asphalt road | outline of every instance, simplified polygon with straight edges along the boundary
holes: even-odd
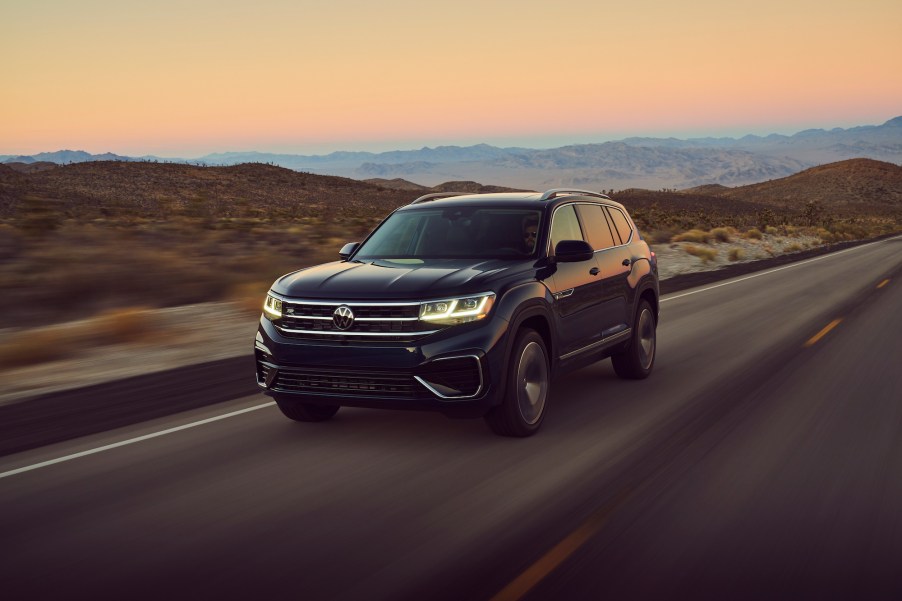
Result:
[[[431,414],[343,409],[331,423],[296,425],[268,406],[34,469],[28,467],[266,403],[254,397],[0,459],[0,590],[5,598],[210,598],[214,596],[320,599],[872,598],[902,598],[902,237],[666,297],[662,306],[655,374],[641,383],[617,380],[608,360],[557,380],[542,433],[525,441],[493,437],[480,421],[455,421]]]

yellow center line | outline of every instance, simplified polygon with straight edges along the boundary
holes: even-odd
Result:
[[[603,507],[597,510],[579,526],[505,587],[492,597],[490,601],[517,601],[522,598],[583,545],[600,530],[614,510],[623,503],[630,493],[624,493]]]
[[[878,290],[879,289],[882,288],[887,285],[890,281],[890,279],[885,279],[877,285]]]
[[[832,321],[820,331],[807,341],[804,346],[807,347],[811,347],[838,325],[842,320],[842,318],[837,318]]]

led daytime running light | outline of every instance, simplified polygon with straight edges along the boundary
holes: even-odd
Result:
[[[267,295],[267,297],[263,308],[266,313],[274,319],[282,318],[282,301],[271,296]]]
[[[453,318],[483,316],[483,312],[490,300],[494,298],[494,294],[490,294],[480,297],[473,297],[462,299],[455,299],[447,301],[438,301],[424,304],[423,315],[421,315],[421,320],[428,321],[435,321]],[[425,314],[425,307],[438,304],[440,302],[448,302],[448,309],[442,313]],[[479,298],[479,302],[476,308],[468,310],[456,310],[459,303],[464,300],[474,299]]]

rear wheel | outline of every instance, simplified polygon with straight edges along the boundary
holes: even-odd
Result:
[[[645,379],[651,372],[654,365],[656,346],[656,319],[650,303],[643,299],[639,304],[630,342],[625,350],[611,357],[614,369],[618,376],[625,379]]]
[[[493,408],[484,418],[493,432],[502,436],[525,437],[534,434],[539,428],[544,419],[546,403],[550,390],[550,364],[546,347],[543,338],[532,329],[524,329],[518,333],[507,369],[505,393],[501,404]]]
[[[276,401],[279,408],[286,417],[293,420],[303,422],[318,422],[327,420],[331,418],[337,413],[340,408],[338,405],[320,405],[291,400],[277,399]]]

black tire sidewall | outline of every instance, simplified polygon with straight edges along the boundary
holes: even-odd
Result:
[[[543,338],[535,331],[531,329],[523,329],[517,336],[507,369],[506,380],[507,386],[503,405],[513,426],[517,431],[516,435],[523,436],[533,433],[540,428],[547,414],[548,402],[551,390],[551,367],[547,347]],[[518,370],[522,354],[526,347],[530,342],[536,342],[542,350],[544,355],[548,372],[548,388],[544,405],[539,419],[533,424],[529,424],[523,417],[519,409],[517,380]]]

